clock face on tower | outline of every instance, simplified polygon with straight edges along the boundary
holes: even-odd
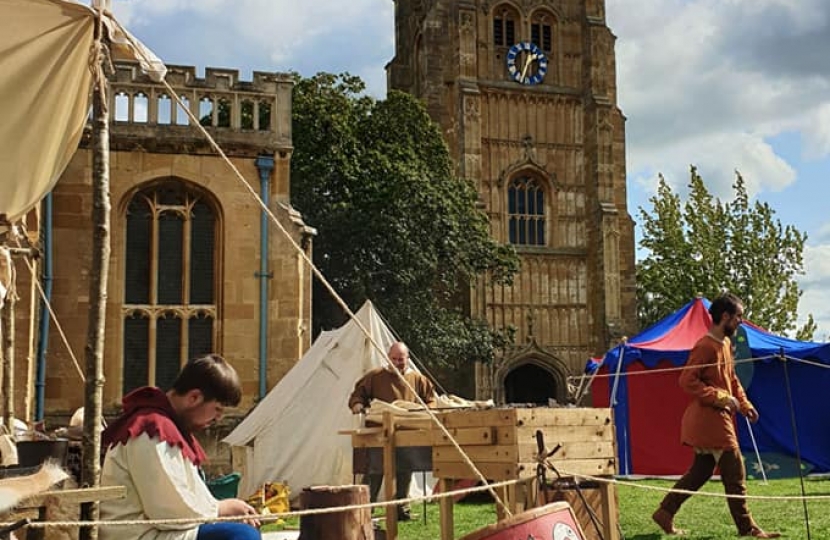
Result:
[[[548,61],[542,50],[536,45],[530,42],[521,42],[513,45],[508,51],[506,59],[508,71],[513,79],[520,84],[531,85],[538,84],[542,82],[546,73],[548,65]]]

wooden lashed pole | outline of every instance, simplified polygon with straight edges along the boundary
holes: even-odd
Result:
[[[85,406],[81,484],[90,487],[99,486],[102,398],[104,381],[103,364],[109,259],[111,250],[110,223],[111,202],[110,195],[108,82],[104,73],[103,66],[106,56],[102,17],[104,12],[99,8],[95,34],[97,57],[94,61],[92,104],[92,123],[93,247],[90,274],[88,325],[85,353]],[[99,509],[97,502],[83,504],[81,508],[81,519],[94,521],[98,519]],[[80,540],[96,540],[98,535],[97,527],[83,527],[80,531]]]

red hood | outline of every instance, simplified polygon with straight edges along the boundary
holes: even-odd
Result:
[[[176,413],[165,393],[156,387],[144,387],[133,391],[123,398],[123,413],[105,429],[102,435],[102,452],[106,452],[111,447],[118,444],[124,444],[129,440],[135,438],[144,433],[151,437],[180,448],[184,456],[198,467],[207,459],[204,451],[196,438],[179,424]]]

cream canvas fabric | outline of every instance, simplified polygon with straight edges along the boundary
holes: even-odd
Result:
[[[14,222],[35,205],[52,189],[77,148],[89,113],[92,77],[90,69],[95,19],[95,12],[85,5],[63,0],[0,0],[0,20],[4,21],[0,37],[0,142],[0,216]],[[159,80],[164,75],[164,66],[152,53],[135,40],[112,18],[105,19],[115,58],[138,60],[146,71]]]
[[[353,320],[338,329],[321,333],[308,351],[242,422],[222,441],[228,444],[246,448],[246,467],[242,474],[239,491],[240,496],[246,497],[266,482],[284,482],[290,487],[292,498],[298,496],[302,488],[314,485],[343,485],[353,483],[351,438],[337,433],[354,427],[354,417],[348,408],[347,402],[357,380],[369,370],[385,365],[386,351],[396,339],[380,317],[371,302],[367,301],[355,316],[370,333],[383,352],[377,350]],[[420,474],[415,474],[411,494],[416,495],[429,490],[430,482],[425,487]]]

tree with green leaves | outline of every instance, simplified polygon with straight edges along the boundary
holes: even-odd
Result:
[[[791,225],[782,226],[770,204],[760,201],[750,202],[743,177],[738,172],[733,186],[735,198],[724,203],[711,195],[696,168],[691,167],[688,200],[684,203],[660,175],[657,195],[651,198],[652,212],[639,209],[643,234],[639,245],[649,253],[637,266],[638,317],[643,328],[672,312],[698,294],[712,299],[728,290],[743,299],[747,319],[775,333],[788,334],[796,330],[797,307],[801,294],[795,277],[803,274],[803,251],[806,235]],[[796,333],[796,339],[810,340],[817,328],[811,314],[806,322]]]
[[[519,265],[513,247],[498,244],[490,238],[487,217],[479,208],[477,192],[471,183],[454,175],[449,152],[438,127],[431,120],[420,102],[405,93],[390,91],[385,101],[364,95],[364,84],[358,77],[322,73],[310,78],[297,77],[293,105],[292,204],[302,212],[305,221],[319,231],[313,246],[313,261],[353,311],[370,298],[401,338],[408,342],[416,356],[436,366],[460,365],[471,360],[492,360],[495,349],[506,344],[509,335],[467,315],[469,288],[477,276],[486,275],[498,282],[509,282]],[[315,332],[343,324],[346,315],[316,279],[313,294],[313,317]]]

